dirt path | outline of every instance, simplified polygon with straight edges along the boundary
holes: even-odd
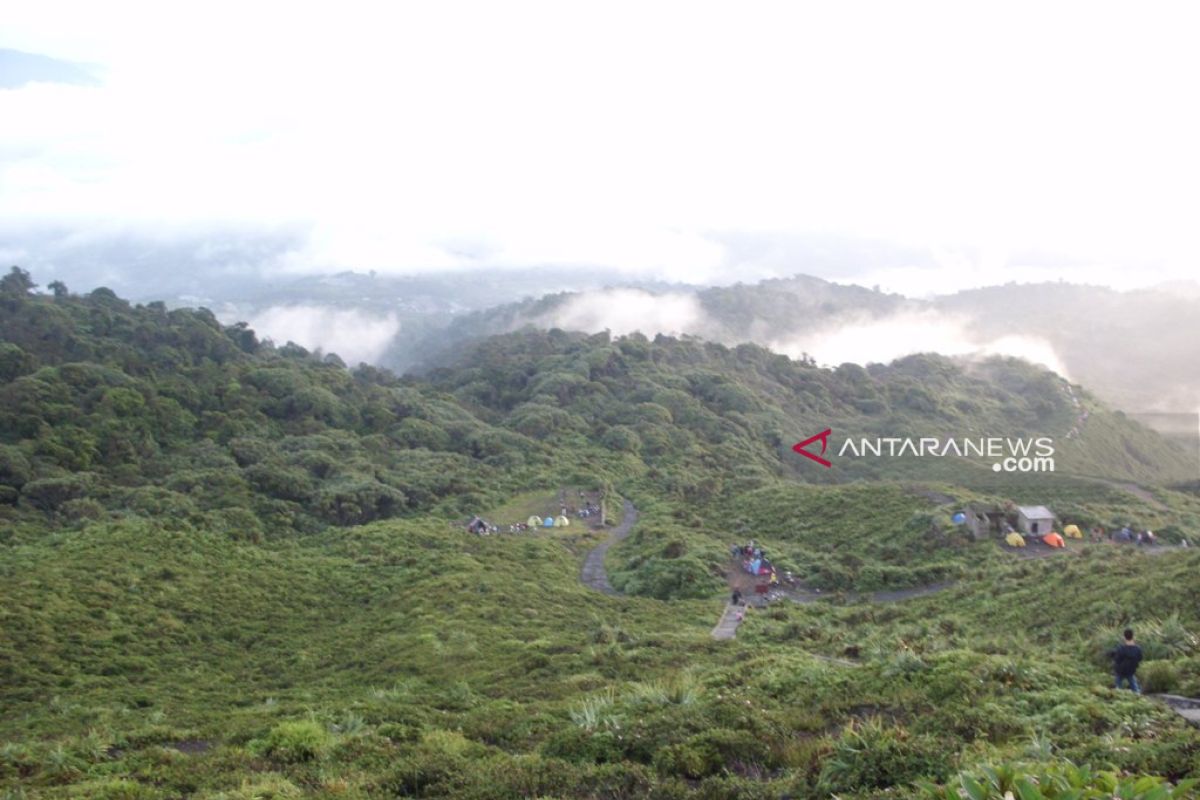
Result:
[[[751,607],[764,608],[773,601],[786,600],[800,604],[832,599],[839,595],[833,592],[823,593],[797,582],[787,583],[782,582],[771,586],[766,595],[757,594],[754,587],[761,579],[744,572],[735,559],[727,566],[726,575],[730,590],[738,589],[744,598],[744,608],[727,604],[720,619],[711,634],[714,639],[727,640],[735,638],[737,629],[743,620],[745,609]],[[886,590],[867,593],[849,593],[843,597],[849,602],[893,603],[930,595],[944,590],[954,585],[953,580],[928,585],[895,590]],[[855,665],[854,662],[814,655],[823,660],[846,665]]]
[[[627,500],[624,502],[622,522],[611,532],[606,540],[591,550],[585,558],[581,573],[581,582],[596,590],[612,596],[621,595],[610,585],[604,564],[605,557],[609,548],[627,537],[638,520],[638,512],[631,502]]]
[[[1190,698],[1167,694],[1151,695],[1165,703],[1173,710],[1194,726],[1200,727],[1200,699]]]
[[[874,603],[885,603],[900,602],[910,599],[931,595],[942,591],[954,585],[954,581],[946,581],[928,585],[903,589],[878,591],[865,595],[865,598]]]
[[[1087,477],[1083,479],[1103,484],[1108,486],[1133,495],[1157,510],[1165,511],[1170,510],[1166,505],[1156,498],[1147,490],[1135,484],[1094,477]]]
[[[1108,547],[1120,549],[1126,549],[1151,557],[1161,556],[1167,553],[1188,552],[1189,548],[1174,544],[1169,544],[1158,542],[1152,545],[1139,545],[1135,543],[1117,542],[1106,539],[1104,541],[1093,545],[1097,547]]]
[[[1004,551],[1022,559],[1037,559],[1057,556],[1079,551],[1067,547],[1061,548],[1054,548],[1036,539],[1027,540],[1026,547],[1013,547],[1007,544],[1002,540],[998,541],[998,546]]]

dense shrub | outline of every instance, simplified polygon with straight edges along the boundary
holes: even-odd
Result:
[[[332,743],[332,738],[322,725],[312,720],[284,721],[270,730],[264,738],[252,742],[252,750],[281,763],[294,763],[314,760],[320,758]]]
[[[1152,693],[1171,693],[1175,691],[1179,683],[1178,671],[1173,663],[1166,661],[1150,661],[1142,663],[1139,673],[1140,682],[1143,692]]]
[[[79,473],[68,477],[56,478],[43,478],[26,483],[21,490],[22,498],[38,509],[45,511],[54,511],[68,501],[83,497],[94,483],[91,475],[87,473]]]
[[[877,718],[871,718],[866,721],[849,725],[833,743],[832,752],[822,765],[819,776],[819,786],[822,791],[832,793],[857,792],[908,784],[922,777],[941,778],[950,768],[945,744],[930,738],[912,734],[903,727],[888,725]]]

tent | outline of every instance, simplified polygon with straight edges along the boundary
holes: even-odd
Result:
[[[961,524],[965,523],[967,518],[965,513],[961,512],[956,512],[952,517],[952,522],[955,524]]]
[[[1083,535],[1078,526],[1074,524],[1069,524],[1064,529],[1064,536],[1070,538],[1082,539]]]
[[[549,528],[554,527],[554,519],[551,517],[546,517],[543,523],[543,527]]]
[[[564,515],[560,515],[554,522],[554,527],[566,527],[570,525],[570,520]]]
[[[1023,537],[1019,533],[1011,532],[1004,538],[1007,544],[1013,547],[1025,547],[1026,543]]]
[[[1057,548],[1061,548],[1065,547],[1065,542],[1062,536],[1056,532],[1052,532],[1042,537],[1042,541],[1051,547]]]
[[[535,528],[540,526],[542,523],[542,519],[535,515],[531,515],[526,522],[527,526],[531,528]]]

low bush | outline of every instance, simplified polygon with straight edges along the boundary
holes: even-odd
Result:
[[[877,718],[871,718],[864,722],[850,724],[833,743],[832,752],[822,765],[818,780],[819,787],[824,794],[856,792],[908,784],[922,777],[939,777],[949,772],[948,749],[940,742],[929,737],[913,735],[903,727],[887,725]]]
[[[1179,675],[1176,667],[1172,662],[1159,660],[1147,662],[1142,665],[1140,671],[1140,682],[1142,690],[1147,693],[1170,693],[1175,691],[1179,683]]]
[[[283,763],[296,763],[319,759],[326,751],[332,742],[332,736],[319,724],[313,720],[285,721],[277,725],[264,737],[251,743],[251,751]]]

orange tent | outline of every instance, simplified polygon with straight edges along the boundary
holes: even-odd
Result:
[[[1062,536],[1056,532],[1052,532],[1042,537],[1042,541],[1051,547],[1057,548],[1061,548],[1065,547],[1065,542]]]

